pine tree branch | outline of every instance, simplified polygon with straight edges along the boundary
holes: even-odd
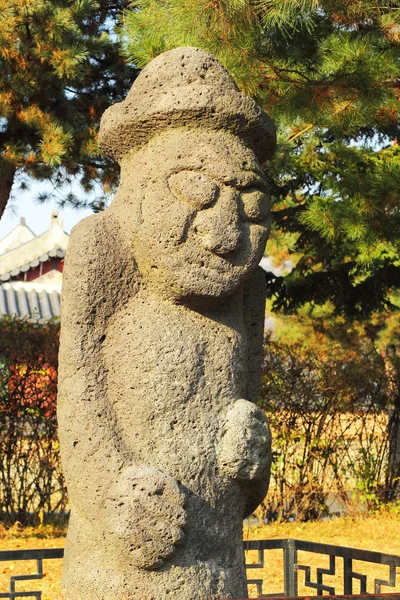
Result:
[[[16,172],[16,166],[7,162],[3,162],[1,166],[0,175],[0,218],[2,217],[10,196]]]
[[[289,142],[293,141],[311,129],[316,126],[313,124],[309,124],[302,130],[291,136],[285,141]],[[338,116],[340,114],[346,111],[353,102],[351,99],[345,106],[335,111],[332,115],[332,117]]]
[[[305,75],[298,71],[290,69],[286,69],[280,68],[275,65],[267,60],[263,59],[261,62],[269,67],[275,74],[277,78],[281,81],[288,83],[296,83],[304,86],[304,82],[306,81],[310,83],[315,83]],[[293,72],[301,76],[303,79],[301,80],[289,77],[287,76],[285,77],[281,74],[284,72]]]
[[[73,89],[68,87],[65,87],[64,89],[69,92],[79,96],[85,96],[91,98],[93,98],[93,93],[91,92],[86,92],[82,90]]]
[[[308,131],[314,127],[314,125],[313,124],[309,124],[302,130],[301,131],[294,134],[287,139],[287,142],[291,142],[293,141]]]

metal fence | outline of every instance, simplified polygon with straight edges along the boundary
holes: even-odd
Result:
[[[400,556],[390,555],[382,553],[292,539],[282,539],[280,540],[264,540],[244,541],[244,551],[257,551],[257,562],[245,564],[248,570],[261,569],[265,568],[265,553],[271,550],[281,549],[283,553],[283,572],[284,590],[279,593],[269,594],[263,592],[263,579],[248,578],[248,584],[256,587],[258,598],[269,598],[298,595],[298,587],[299,573],[303,571],[304,577],[303,586],[310,589],[310,594],[319,595],[326,593],[332,595],[340,593],[353,594],[353,582],[357,580],[361,594],[367,592],[367,586],[370,582],[367,570],[371,563],[383,565],[387,565],[388,579],[374,579],[374,593],[379,594],[385,586],[395,591],[396,583],[396,569],[400,567]],[[0,562],[36,561],[36,572],[28,575],[11,575],[9,582],[9,591],[0,593],[0,598],[11,600],[19,598],[33,598],[37,600],[41,600],[42,592],[38,590],[34,591],[16,591],[16,584],[21,581],[42,579],[44,574],[43,565],[43,560],[59,560],[63,558],[64,549],[21,550],[0,551]],[[306,564],[300,564],[298,557],[298,551],[302,551],[328,557],[329,563],[329,568],[316,568],[316,582],[311,579],[311,567]],[[342,589],[338,591],[326,582],[326,577],[335,575],[339,560],[343,565],[343,578]],[[353,561],[360,561],[365,563],[364,573],[354,571],[353,566]]]
[[[58,548],[56,549],[22,550],[0,551],[0,562],[36,561],[36,573],[25,575],[12,575],[10,579],[8,592],[0,592],[0,598],[11,600],[19,598],[33,598],[41,600],[42,596],[42,591],[27,591],[23,592],[15,590],[17,581],[35,580],[42,579],[44,574],[43,567],[43,560],[52,559],[62,559],[64,554],[64,548]]]
[[[263,569],[265,565],[265,552],[270,550],[283,549],[283,569],[284,591],[273,594],[269,593],[263,594],[263,579],[248,579],[248,583],[256,586],[258,598],[269,598],[287,596],[298,596],[299,573],[304,572],[303,586],[309,589],[309,594],[321,595],[325,592],[331,595],[342,593],[348,595],[353,593],[353,583],[357,580],[361,594],[367,593],[367,586],[370,582],[368,571],[368,565],[373,564],[387,565],[388,579],[373,579],[374,594],[380,594],[383,587],[396,588],[396,568],[400,566],[400,556],[386,554],[377,552],[293,539],[280,539],[276,540],[264,540],[244,541],[245,550],[258,550],[258,562],[254,564],[246,564],[246,569]],[[316,568],[316,581],[311,580],[311,567],[307,564],[300,564],[298,557],[298,551],[302,551],[328,557],[329,561],[329,568]],[[336,574],[339,560],[343,561],[343,579],[340,591],[336,591],[334,587],[326,583],[326,578]],[[353,561],[361,561],[365,564],[362,572],[356,572],[353,568]]]

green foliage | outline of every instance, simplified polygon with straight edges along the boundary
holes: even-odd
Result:
[[[0,217],[9,198],[11,187],[15,180],[26,186],[27,177],[51,182],[56,189],[77,179],[87,194],[99,183],[98,198],[92,208],[99,208],[117,183],[118,175],[115,164],[100,153],[97,144],[97,132],[100,118],[105,108],[124,97],[137,71],[126,66],[119,54],[119,46],[113,28],[126,2],[105,0],[0,0]],[[86,203],[69,194],[67,201],[78,206]]]
[[[399,216],[400,162],[397,141],[399,134],[399,75],[400,9],[398,2],[386,0],[222,0],[138,0],[124,16],[125,56],[141,67],[162,51],[182,45],[195,45],[214,53],[231,73],[242,90],[256,99],[275,120],[278,131],[278,147],[275,157],[265,166],[273,196],[274,238],[291,239],[287,255],[296,268],[286,277],[269,277],[269,293],[275,300],[275,310],[295,311],[307,301],[320,306],[331,299],[337,312],[353,317],[366,316],[375,310],[390,306],[390,291],[400,286],[400,266],[398,259],[400,240]]]

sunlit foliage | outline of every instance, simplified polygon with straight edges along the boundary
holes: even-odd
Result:
[[[399,113],[400,3],[387,0],[138,0],[125,15],[125,53],[130,60],[142,67],[160,52],[181,45],[198,46],[214,53],[232,74],[241,90],[255,98],[271,115],[277,124],[279,145],[275,157],[266,167],[272,190],[275,227],[274,238],[285,244],[296,268],[284,278],[270,277],[269,289],[275,300],[275,308],[293,311],[306,302],[322,304],[331,299],[338,313],[360,317],[390,304],[388,291],[400,285],[400,223]]]
[[[91,192],[96,183],[100,184],[93,208],[98,209],[103,206],[105,198],[115,185],[118,175],[115,165],[100,154],[97,144],[97,130],[100,117],[106,107],[124,96],[136,72],[125,65],[119,54],[119,45],[112,29],[126,2],[105,0],[0,0],[0,217],[8,201],[12,185],[17,181],[24,188],[28,177],[50,182],[58,189],[76,179],[81,183],[84,192]],[[71,194],[63,199],[77,205],[86,203]]]

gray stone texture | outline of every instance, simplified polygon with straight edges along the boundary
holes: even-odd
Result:
[[[266,282],[257,266],[263,253],[269,229],[268,189],[259,164],[274,151],[274,130],[271,120],[252,100],[239,93],[228,73],[210,54],[195,48],[179,48],[159,56],[142,71],[124,102],[108,109],[103,117],[100,138],[103,150],[121,162],[121,184],[108,210],[81,221],[73,230],[66,260],[63,286],[58,415],[63,464],[72,505],[63,572],[63,590],[66,600],[206,600],[247,596],[242,542],[242,521],[264,498],[268,485],[270,461],[270,434],[265,416],[256,405],[261,362]]]

